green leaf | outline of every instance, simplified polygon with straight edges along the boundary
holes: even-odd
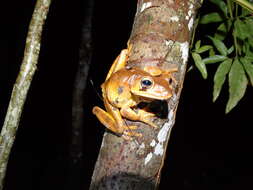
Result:
[[[250,31],[250,27],[247,26],[247,24],[239,19],[236,19],[235,23],[234,24],[235,30],[235,34],[239,39],[244,40],[251,35],[252,35],[252,31]]]
[[[253,48],[253,37],[251,38],[249,38],[248,42],[251,47]]]
[[[215,55],[215,53],[214,48],[213,48],[209,50],[209,55],[210,57]]]
[[[205,64],[208,64],[215,63],[223,61],[227,59],[227,57],[222,55],[215,55],[208,57],[202,60]]]
[[[199,22],[201,24],[206,24],[220,22],[224,20],[224,19],[219,13],[215,12],[211,13],[209,13],[205,15],[202,16]]]
[[[226,76],[230,70],[232,62],[232,59],[227,59],[221,63],[217,69],[216,73],[215,74],[214,79],[213,96],[213,102],[215,102],[219,95],[226,78]]]
[[[214,38],[221,40],[224,40],[227,36],[227,35],[231,28],[232,24],[231,20],[228,20],[228,21],[221,23],[218,27],[216,32],[214,36]]]
[[[231,54],[234,50],[234,46],[232,45],[228,50],[228,55]]]
[[[252,62],[253,62],[253,49],[249,47],[245,54],[247,54],[244,56]],[[252,39],[253,41],[253,38]]]
[[[198,40],[195,44],[195,48],[196,52],[200,47],[201,43],[201,40]]]
[[[244,54],[248,54],[246,53],[250,51],[250,45],[246,40],[242,45],[242,50]]]
[[[204,64],[200,55],[194,52],[193,51],[192,56],[196,66],[201,73],[203,78],[206,79],[207,77],[207,70],[205,64]]]
[[[249,60],[252,64],[253,62],[253,53],[250,54],[248,54],[248,55],[244,57],[248,59],[248,62]]]
[[[252,34],[253,28],[253,19],[251,16],[250,18],[246,18],[245,21],[246,24],[249,29],[247,30],[251,31],[251,38],[253,36],[253,32]]]
[[[244,95],[245,93],[248,81],[242,65],[239,61],[238,59],[235,59],[231,67],[231,69],[229,73],[229,99],[226,108],[226,113],[230,112],[238,103]]]
[[[226,56],[228,53],[227,47],[225,45],[221,40],[214,38],[210,36],[208,36],[212,41],[214,45],[221,55],[222,55]]]
[[[228,12],[227,6],[225,2],[221,0],[210,0],[210,1],[219,7],[224,14],[226,17]]]
[[[250,60],[250,59],[245,58],[241,58],[240,60],[243,65],[246,72],[250,80],[252,87],[253,85],[253,65]]]
[[[251,18],[245,19],[245,23],[247,28],[249,28],[246,30],[250,31],[248,38],[248,41],[251,47],[253,47],[253,21],[252,16]]]
[[[213,48],[211,45],[205,45],[201,47],[197,50],[195,51],[200,54],[201,53],[205,52]]]
[[[250,15],[250,11],[244,8],[242,8],[241,16],[246,17],[244,16]]]

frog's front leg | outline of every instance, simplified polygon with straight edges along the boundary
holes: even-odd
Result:
[[[132,48],[132,45],[130,44],[127,49],[123,49],[120,54],[115,60],[112,65],[107,75],[106,80],[109,78],[110,78],[111,75],[121,69],[125,67],[127,61],[128,55]]]
[[[152,118],[154,118],[155,114],[151,113],[141,109],[134,110],[130,107],[136,106],[136,102],[129,100],[127,104],[123,106],[120,110],[121,115],[126,118],[135,121],[140,121],[145,123],[155,128],[157,128],[157,124],[156,126],[152,121]]]

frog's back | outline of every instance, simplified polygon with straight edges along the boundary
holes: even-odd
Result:
[[[103,91],[103,95],[109,102],[111,104],[116,107],[120,108],[121,107],[131,98],[131,94],[129,84],[131,73],[129,73],[126,69],[122,69],[118,71],[114,73],[113,73],[109,79],[103,83],[102,87]]]

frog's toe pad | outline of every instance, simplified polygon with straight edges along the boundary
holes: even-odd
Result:
[[[130,141],[128,140],[133,140],[133,138],[127,135],[123,134],[122,136],[124,139],[125,140]]]

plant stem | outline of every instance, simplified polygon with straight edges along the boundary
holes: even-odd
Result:
[[[253,7],[252,3],[251,3],[246,0],[232,0],[234,1],[238,4],[242,6],[244,8],[248,10],[253,13]]]
[[[236,19],[238,16],[238,4],[236,4],[235,15]]]
[[[235,33],[236,29],[236,27],[234,27],[233,36],[235,48],[236,56],[237,57],[238,57],[238,54],[242,53],[238,51],[240,51],[238,47],[238,43],[237,38]],[[235,9],[235,18],[237,18],[238,14],[238,4],[234,5],[236,6]]]
[[[230,18],[233,19],[234,18],[233,15],[232,4],[231,0],[227,0],[228,9],[229,9]]]
[[[7,112],[0,136],[0,190],[4,189],[3,188],[4,180],[7,166],[12,146],[14,142],[23,107],[34,73],[35,72],[39,54],[42,28],[47,15],[51,0],[37,0],[34,12],[30,24],[28,34],[26,41],[26,45],[24,53],[24,57],[22,63],[19,74],[15,83],[13,89]]]
[[[233,12],[233,7],[232,9],[233,3],[231,0],[227,0],[228,10],[229,8],[229,14],[231,19],[233,23],[233,25],[234,26],[234,25],[235,20],[233,19],[237,17],[238,13],[238,6],[236,3],[236,9],[235,14],[236,14],[234,18]],[[235,26],[234,28],[233,26],[233,30],[232,34],[233,38],[234,44],[236,54],[236,58],[238,55],[238,44],[237,39],[235,33]]]

